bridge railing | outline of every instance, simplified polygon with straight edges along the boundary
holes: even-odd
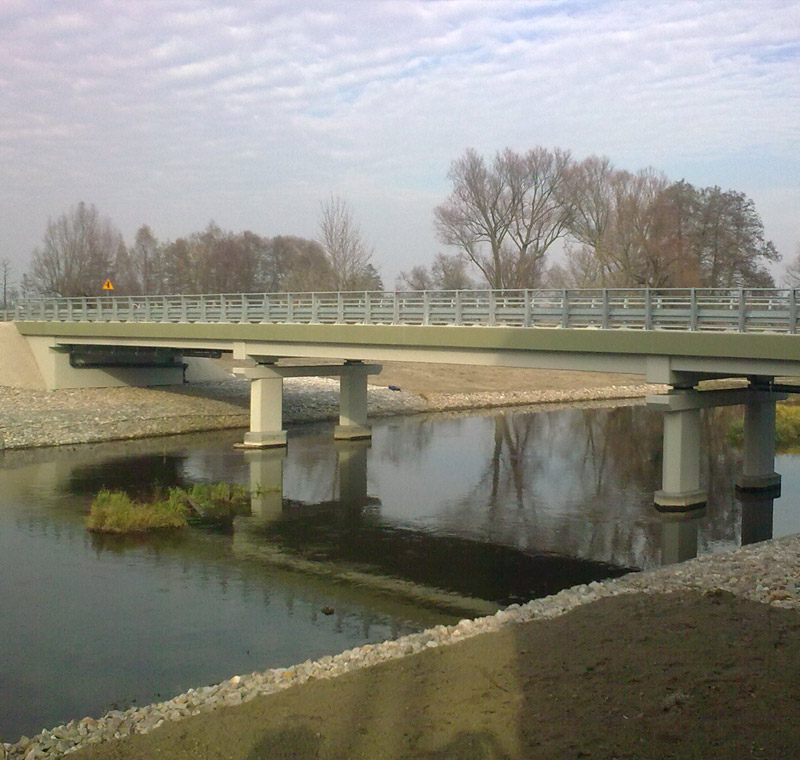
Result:
[[[219,294],[61,298],[38,297],[21,300],[12,311],[5,312],[5,320],[66,322],[253,323],[464,325],[575,328],[759,332],[797,333],[797,291],[793,289],[747,289],[579,289],[477,290],[385,292],[381,291]]]

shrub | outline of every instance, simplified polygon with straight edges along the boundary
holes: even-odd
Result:
[[[124,533],[141,532],[158,529],[186,527],[187,523],[188,510],[180,504],[169,499],[147,504],[134,502],[126,493],[103,489],[97,495],[92,503],[86,523],[90,531],[119,534]]]
[[[776,448],[783,451],[800,446],[800,405],[786,404],[776,404]],[[744,424],[741,419],[732,424],[729,430],[729,439],[737,446],[742,447],[744,436]]]

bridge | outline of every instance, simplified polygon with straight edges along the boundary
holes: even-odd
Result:
[[[746,408],[743,470],[737,484],[742,490],[778,493],[781,479],[774,471],[775,403],[796,387],[776,384],[775,377],[800,377],[800,339],[798,335],[797,291],[793,289],[649,289],[551,290],[226,294],[26,299],[7,315],[29,343],[49,388],[180,382],[185,357],[208,357],[227,352],[243,362],[256,363],[239,371],[251,381],[251,426],[242,445],[255,448],[286,445],[281,414],[283,378],[300,375],[339,376],[341,385],[340,420],[334,435],[343,439],[368,437],[367,376],[381,371],[377,362],[390,360],[615,372],[645,375],[648,382],[670,385],[669,394],[647,398],[649,404],[664,411],[663,488],[655,494],[656,505],[663,510],[688,510],[705,504],[706,494],[700,487],[700,408],[741,403]],[[747,386],[722,390],[697,390],[700,380],[745,377]],[[310,360],[303,364],[278,362],[287,359]]]

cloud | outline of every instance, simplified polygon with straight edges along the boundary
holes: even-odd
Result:
[[[81,198],[98,204],[130,234],[134,226],[146,220],[165,238],[203,226],[209,215],[229,226],[240,223],[263,233],[313,234],[317,199],[336,189],[365,208],[364,227],[380,235],[381,223],[398,208],[416,216],[392,227],[409,230],[408,240],[383,241],[386,265],[423,263],[438,249],[424,205],[446,195],[446,167],[468,145],[488,153],[503,147],[562,146],[580,155],[602,152],[630,170],[651,164],[661,168],[719,165],[740,155],[795,156],[800,146],[800,5],[783,1],[564,2],[517,0],[406,0],[224,3],[193,0],[101,0],[91,3],[5,3],[0,10],[0,171],[6,180],[0,192],[0,244],[26,255],[43,230],[47,214],[58,214]],[[780,213],[772,213],[786,242],[800,234]],[[752,182],[772,204],[781,203],[757,180]],[[715,184],[714,176],[700,174],[700,184]],[[18,206],[37,209],[32,215],[13,211]]]

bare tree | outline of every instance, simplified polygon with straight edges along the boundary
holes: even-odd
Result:
[[[7,258],[3,258],[0,262],[0,275],[2,278],[2,308],[7,310],[8,306],[9,289],[11,288],[11,275],[14,269],[11,261]]]
[[[334,288],[338,290],[358,290],[367,289],[374,285],[376,271],[370,266],[374,249],[366,244],[347,201],[338,196],[333,195],[321,205],[321,214],[319,222],[320,242],[328,258],[331,268]]]
[[[408,272],[401,272],[398,281],[398,288],[403,287],[412,290],[458,290],[473,289],[475,285],[466,272],[466,261],[459,255],[449,255],[439,252],[435,257],[430,270],[424,266],[415,266]]]
[[[54,220],[49,220],[41,248],[34,250],[29,279],[29,285],[39,293],[61,296],[76,296],[100,293],[103,282],[107,279],[113,277],[116,258],[124,247],[122,236],[107,217],[101,217],[95,206],[80,202],[76,207]]]
[[[798,243],[796,247],[796,253],[794,259],[786,265],[785,273],[783,279],[783,283],[788,287],[796,288],[800,287],[800,243]]]
[[[552,245],[565,234],[571,211],[565,191],[567,171],[570,165],[570,153],[557,149],[552,151],[539,147],[521,155],[509,149],[497,152],[490,167],[474,149],[468,149],[462,157],[452,163],[448,176],[453,186],[449,198],[434,210],[436,230],[441,241],[457,248],[473,262],[492,288],[536,287],[541,281],[545,256]]]

